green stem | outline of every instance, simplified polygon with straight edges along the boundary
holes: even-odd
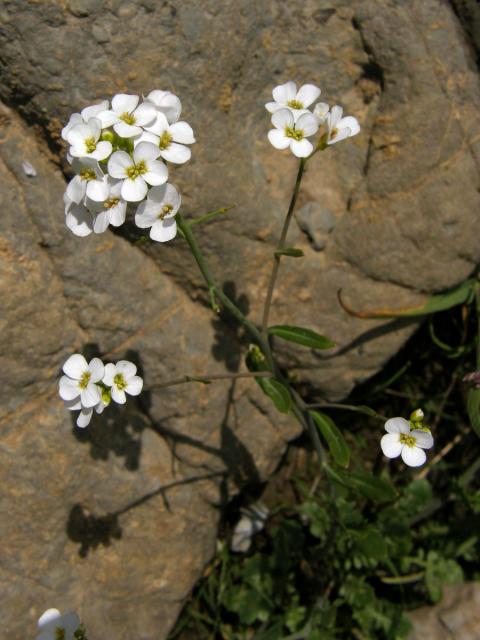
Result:
[[[275,368],[270,347],[268,341],[262,335],[255,325],[246,318],[240,310],[221,289],[217,286],[208,264],[203,256],[194,234],[189,223],[183,218],[181,214],[177,213],[176,218],[177,224],[189,246],[200,270],[211,292],[221,301],[224,306],[248,331],[254,340],[258,343],[267,359],[270,368],[273,372]]]
[[[213,381],[220,380],[229,380],[243,378],[250,378],[271,377],[274,375],[269,371],[260,371],[258,372],[246,372],[236,373],[214,374],[185,376],[165,382],[149,386],[148,389],[159,389],[186,383],[197,382],[205,384],[208,384]]]
[[[300,161],[294,189],[289,206],[284,222],[280,238],[276,250],[277,252],[284,248],[286,238],[300,188],[306,162],[304,157]],[[273,265],[268,287],[266,299],[264,307],[262,325],[262,335],[266,335],[269,315],[274,289],[279,267],[281,255],[275,252]]]

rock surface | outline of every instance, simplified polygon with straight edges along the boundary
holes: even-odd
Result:
[[[255,322],[260,319],[272,251],[278,235],[297,168],[294,158],[271,148],[266,138],[269,121],[263,107],[272,86],[291,78],[321,85],[323,100],[340,103],[360,120],[363,134],[318,156],[310,165],[299,201],[300,218],[290,230],[289,243],[305,250],[303,260],[283,260],[270,322],[294,322],[328,334],[339,344],[334,358],[298,349],[285,350],[297,373],[331,398],[345,396],[355,383],[373,374],[403,343],[415,324],[365,322],[346,316],[335,301],[338,288],[356,308],[410,306],[468,276],[480,259],[476,215],[479,206],[480,94],[474,47],[451,6],[442,0],[363,1],[299,2],[107,0],[34,1],[6,0],[0,6],[0,97],[8,106],[0,112],[1,193],[0,244],[1,347],[0,450],[3,492],[0,525],[4,547],[0,576],[6,614],[2,625],[11,638],[24,638],[43,608],[78,608],[94,638],[157,640],[166,636],[184,598],[214,549],[218,508],[231,489],[269,476],[298,427],[272,410],[251,382],[180,387],[155,392],[154,384],[188,373],[239,369],[243,336],[226,320],[212,317],[201,278],[180,239],[165,246],[131,245],[128,230],[83,240],[73,237],[63,225],[62,194],[65,184],[59,165],[59,130],[72,111],[120,91],[145,93],[154,88],[173,89],[183,100],[185,118],[194,126],[198,142],[191,163],[173,171],[188,213],[197,214],[233,202],[238,205],[226,218],[203,228],[199,240],[217,275]],[[65,357],[87,345],[107,359],[129,358],[141,365],[150,393],[124,413],[114,412],[79,435],[56,396],[56,380]],[[25,176],[21,161],[30,161],[38,176]]]
[[[422,607],[409,615],[413,628],[408,640],[477,640],[480,636],[480,585],[478,582],[458,585],[450,585],[444,589],[444,595],[440,603],[433,607]]]

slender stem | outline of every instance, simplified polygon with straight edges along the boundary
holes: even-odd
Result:
[[[208,264],[204,258],[190,225],[178,212],[176,218],[177,224],[189,246],[200,270],[210,290],[222,303],[239,322],[244,325],[251,335],[258,343],[267,359],[268,364],[271,370],[275,369],[272,353],[268,342],[253,323],[248,320],[240,310],[221,289],[217,286]]]
[[[186,383],[197,382],[207,384],[216,380],[227,380],[243,378],[250,378],[271,377],[274,375],[269,371],[262,371],[258,372],[248,372],[234,373],[214,374],[185,376],[165,382],[149,386],[148,389],[156,389],[179,385]]]
[[[340,403],[321,402],[319,403],[310,403],[307,405],[309,409],[316,409],[329,408],[340,409],[355,412],[361,413],[368,416],[385,421],[387,420],[387,417],[382,415],[375,412],[375,416],[373,413],[368,413],[355,405],[352,405]]]
[[[476,370],[480,369],[480,283],[477,282],[475,289],[476,312],[477,316],[477,335],[476,356]]]
[[[286,238],[293,213],[300,188],[306,162],[306,158],[301,158],[294,189],[286,216],[284,222],[280,238],[276,250],[278,251],[284,248]],[[273,265],[268,287],[266,299],[263,313],[262,330],[262,334],[265,335],[268,324],[269,313],[271,305],[273,293],[278,272],[281,256],[275,252]]]

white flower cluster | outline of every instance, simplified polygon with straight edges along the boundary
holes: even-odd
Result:
[[[134,396],[139,395],[143,387],[143,379],[137,375],[137,368],[132,362],[121,360],[115,364],[111,363],[105,364],[98,358],[93,358],[88,364],[83,355],[77,353],[70,356],[63,366],[64,375],[59,382],[59,394],[69,410],[80,410],[76,423],[78,427],[86,427],[90,422],[94,411],[100,415],[112,400],[123,405],[126,401],[126,394]]]
[[[430,429],[423,424],[423,419],[424,415],[422,409],[418,409],[411,414],[409,421],[401,417],[392,418],[386,421],[385,426],[387,434],[383,436],[380,443],[382,451],[387,458],[394,458],[401,456],[404,463],[409,466],[416,467],[423,465],[426,460],[426,455],[424,449],[429,449],[433,447],[434,441]]]
[[[168,182],[167,162],[183,164],[192,157],[189,145],[195,142],[193,131],[188,122],[180,121],[181,105],[178,97],[169,91],[153,90],[141,103],[138,95],[118,94],[114,96],[110,106],[107,100],[85,108],[79,113],[74,113],[62,131],[62,138],[70,144],[67,157],[76,175],[68,184],[64,197],[66,224],[76,236],[105,232],[109,225],[120,227],[126,219],[127,207],[130,203],[139,203],[135,213],[135,224],[141,228],[150,228],[150,238],[160,242],[171,240],[176,234],[175,216],[181,204],[181,196],[175,187]]]
[[[72,612],[67,613],[62,615],[59,610],[52,608],[45,611],[39,619],[38,624],[39,635],[37,635],[36,640],[86,640],[85,631],[77,614]]]
[[[290,81],[274,88],[272,93],[274,101],[266,103],[265,107],[272,115],[271,121],[274,127],[268,134],[269,141],[276,149],[285,149],[289,148],[294,155],[300,158],[308,157],[314,150],[312,143],[307,139],[315,135],[321,126],[325,124],[327,130],[321,140],[328,146],[359,133],[360,127],[355,117],[343,117],[343,108],[337,105],[330,108],[328,104],[321,102],[317,104],[312,112],[308,108],[320,97],[321,89],[312,84],[303,84],[297,92],[296,82]]]

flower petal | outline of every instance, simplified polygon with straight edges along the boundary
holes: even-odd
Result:
[[[302,103],[304,107],[308,107],[321,95],[321,89],[312,84],[304,84],[299,90],[296,96],[296,100],[301,103]]]
[[[56,624],[55,624],[61,617],[60,611],[54,608],[50,608],[44,612],[41,616],[38,621],[38,629],[42,631],[50,630],[54,631]]]
[[[126,169],[134,165],[134,162],[130,155],[124,151],[115,151],[111,156],[108,161],[108,174],[114,178],[123,179],[126,177]]]
[[[66,225],[76,236],[85,237],[91,234],[93,229],[92,224],[92,216],[85,206],[82,204],[78,204],[72,203],[68,208],[65,220]]]
[[[164,242],[168,241],[172,239],[176,236],[177,230],[177,226],[176,222],[174,218],[167,218],[169,219],[159,220],[153,224],[150,233],[150,237],[154,240],[160,242]]]
[[[102,361],[98,358],[94,358],[89,362],[88,368],[91,374],[91,381],[95,383],[100,381],[103,377],[104,373],[104,365]]]
[[[81,428],[85,428],[90,423],[92,416],[93,412],[93,408],[82,408],[79,414],[78,415],[76,423],[77,427]]]
[[[184,121],[180,121],[173,124],[168,128],[172,136],[174,141],[185,144],[191,144],[195,143],[195,139],[192,127],[188,123]]]
[[[148,162],[156,159],[160,154],[160,150],[157,146],[150,142],[141,142],[135,147],[133,155],[136,164],[142,160]]]
[[[336,105],[331,108],[330,114],[329,112],[327,119],[327,125],[329,130],[330,130],[336,127],[338,123],[341,119],[343,114],[343,107]]]
[[[86,408],[90,408],[95,406],[99,402],[101,398],[99,389],[93,382],[89,382],[85,390],[81,390],[81,399],[82,405]]]
[[[109,210],[110,214],[110,224],[116,227],[120,226],[125,222],[127,206],[126,202],[122,200],[117,205],[113,207]]]
[[[413,429],[410,434],[411,436],[415,437],[417,447],[424,449],[429,449],[433,447],[434,443],[432,433],[417,429]]]
[[[347,116],[340,121],[339,126],[343,128],[344,127],[348,127],[350,130],[350,137],[357,135],[360,131],[360,126],[357,119],[351,116]]]
[[[275,128],[284,130],[287,127],[293,127],[294,121],[294,117],[290,109],[282,108],[274,113],[272,116],[271,121]]]
[[[66,190],[66,194],[70,201],[79,204],[85,196],[86,186],[86,182],[79,176],[75,176],[68,184]]]
[[[107,229],[110,223],[110,210],[106,209],[102,209],[99,214],[94,217],[93,224],[93,231],[97,234],[104,233]]]
[[[62,400],[67,401],[72,401],[77,399],[80,395],[80,390],[78,386],[78,382],[66,376],[61,376],[59,383],[59,395]]]
[[[143,386],[143,381],[141,377],[137,376],[134,376],[128,380],[128,384],[126,388],[126,391],[129,395],[136,396],[140,394],[142,390]]]
[[[104,375],[102,381],[105,385],[110,386],[114,385],[113,384],[113,379],[117,372],[115,365],[112,363],[107,363],[104,368]]]
[[[112,399],[116,402],[120,404],[125,404],[126,402],[126,396],[124,391],[118,389],[114,384],[111,391]]]
[[[285,106],[276,102],[269,102],[265,104],[265,108],[271,113],[275,113],[277,111]]]
[[[313,150],[313,146],[308,140],[304,138],[304,139],[298,141],[298,140],[291,139],[290,144],[290,148],[293,154],[297,157],[307,157],[311,154]]]
[[[77,614],[73,612],[68,612],[62,615],[62,621],[64,628],[67,633],[67,639],[69,633],[72,634],[77,630],[80,625],[80,620]]]
[[[191,157],[191,150],[187,147],[181,144],[175,142],[171,142],[167,149],[161,150],[161,156],[166,160],[173,163],[178,164],[183,164],[188,161]]]
[[[141,176],[148,184],[156,186],[164,184],[168,178],[168,170],[165,164],[162,161],[152,160],[147,163],[147,172]]]
[[[286,137],[284,131],[279,129],[271,129],[268,133],[268,138],[271,144],[277,149],[287,149],[290,145],[290,139]]]
[[[135,110],[133,114],[136,124],[143,127],[152,123],[156,119],[157,113],[154,105],[148,102],[144,102],[138,106]]]
[[[426,455],[423,449],[416,447],[412,447],[404,446],[402,450],[401,456],[405,464],[411,467],[416,467],[420,466],[424,464],[426,460]]]
[[[96,144],[96,149],[90,154],[90,157],[94,158],[99,161],[104,160],[111,154],[112,150],[112,144],[108,141],[101,141]]]
[[[137,368],[135,364],[129,361],[121,360],[116,363],[116,367],[118,372],[122,373],[125,379],[127,380],[135,375],[137,371]]]
[[[88,106],[81,110],[81,115],[85,122],[88,122],[92,118],[98,118],[98,114],[108,110],[109,106],[108,100],[104,100],[100,103]]]
[[[102,202],[108,198],[109,192],[109,188],[106,180],[89,180],[87,184],[86,193],[87,197],[93,200],[98,202]]]
[[[410,434],[410,426],[408,421],[401,417],[395,417],[386,421],[385,426],[385,430],[389,433],[393,434],[394,433],[399,433]]]
[[[132,125],[126,123],[121,120],[113,125],[113,129],[117,135],[123,138],[130,138],[141,134],[143,130],[140,126]]]
[[[389,458],[393,458],[398,457],[401,453],[404,445],[400,442],[398,434],[385,434],[381,439],[380,444],[383,454]]]
[[[276,102],[285,104],[289,101],[295,99],[297,90],[296,89],[296,83],[292,81],[289,81],[285,83],[274,88],[272,92],[273,97]]]
[[[112,100],[112,107],[113,111],[120,114],[127,113],[132,113],[135,109],[139,101],[139,96],[130,94],[116,94]]]
[[[107,128],[120,121],[119,120],[118,113],[112,110],[106,110],[98,113],[96,117],[100,120],[102,124],[102,128]]]
[[[137,178],[133,179],[125,179],[122,185],[121,195],[123,199],[129,202],[137,202],[142,201],[146,194],[148,190],[148,186],[142,176],[138,176]]]
[[[88,371],[88,364],[86,360],[83,355],[77,353],[70,356],[64,364],[63,366],[63,370],[66,375],[73,379],[79,380],[84,372]]]
[[[313,135],[317,132],[319,127],[319,123],[317,117],[309,112],[300,115],[296,122],[295,129],[302,130],[305,136],[309,137]]]

